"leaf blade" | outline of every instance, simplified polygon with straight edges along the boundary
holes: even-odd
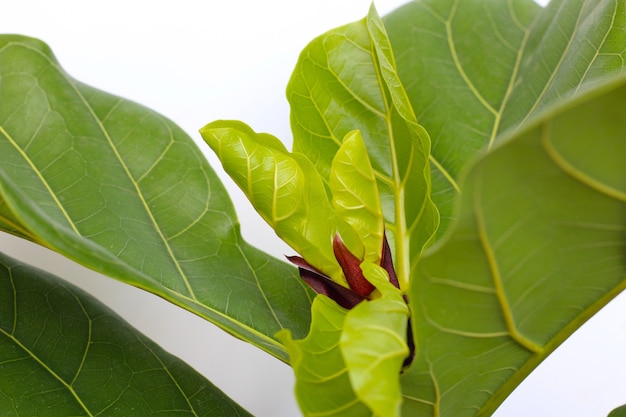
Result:
[[[623,165],[615,161],[626,157],[623,141],[623,103],[626,92],[622,78],[591,91],[576,100],[546,112],[529,127],[510,136],[473,164],[464,182],[458,221],[447,237],[420,260],[411,296],[417,339],[420,343],[420,352],[414,366],[404,378],[403,387],[419,386],[423,393],[408,394],[421,400],[405,401],[405,412],[417,415],[466,416],[489,415],[526,375],[587,319],[626,287],[625,251],[626,245],[626,187],[622,184]],[[568,152],[568,163],[575,166],[580,160],[580,150],[595,142],[597,135],[603,133],[603,142],[614,144],[595,151],[592,159],[585,158],[588,169],[584,175],[594,181],[583,181],[564,167],[561,157]],[[608,171],[617,179],[609,188],[601,182]],[[614,152],[622,156],[616,159],[607,154]],[[561,153],[555,153],[553,146],[560,147]]]
[[[307,337],[301,340],[293,340],[288,330],[279,334],[290,354],[292,367],[296,376],[295,393],[302,413],[306,416],[367,416],[372,415],[368,408],[358,400],[352,388],[344,360],[339,345],[346,314],[346,310],[342,309],[332,300],[326,296],[318,295],[312,305],[312,322],[311,329]]]
[[[430,144],[428,134],[417,122],[395,69],[395,61],[383,26],[373,6],[366,19],[333,30],[313,40],[302,53],[288,87],[288,96],[291,107],[291,123],[294,136],[294,151],[305,153],[313,162],[324,179],[328,180],[332,159],[337,152],[342,138],[350,131],[359,130],[362,135],[377,179],[386,227],[394,255],[400,283],[403,288],[408,287],[410,264],[429,242],[438,224],[438,214],[430,199],[431,183],[428,158]],[[414,194],[411,199],[404,198],[409,189]]]
[[[366,149],[359,131],[355,131],[350,133],[345,137],[341,146],[333,159],[330,172],[329,185],[332,195],[332,204],[339,216],[344,219],[355,229],[365,247],[365,252],[363,260],[379,264],[381,259],[384,234],[384,220],[375,176],[368,157]]]
[[[202,136],[219,157],[226,171],[247,196],[257,211],[284,241],[305,258],[307,262],[338,282],[348,284],[333,252],[331,242],[335,235],[339,234],[347,241],[350,248],[360,255],[363,253],[363,245],[354,229],[338,215],[331,205],[324,185],[311,163],[303,154],[288,153],[282,145],[266,145],[268,140],[275,144],[281,143],[277,139],[269,135],[255,132],[249,127],[239,122],[227,121],[217,121],[208,124],[201,131]]]
[[[73,79],[62,70],[47,46],[37,40],[5,35],[0,42],[0,75],[2,81],[0,113],[2,160],[0,171],[2,200],[16,219],[39,242],[93,269],[154,293],[214,322],[237,337],[250,341],[283,360],[287,354],[273,335],[285,326],[303,335],[308,324],[310,295],[298,278],[296,270],[252,247],[242,240],[232,205],[223,187],[191,139],[169,120],[134,103],[100,92]],[[258,308],[257,314],[249,315],[249,302]]]
[[[13,415],[19,409],[20,413],[35,415],[43,411],[49,416],[83,415],[144,415],[148,409],[155,413],[168,412],[174,415],[230,415],[245,416],[249,414],[181,360],[167,353],[93,298],[77,288],[54,277],[0,254],[0,285],[3,289],[0,300],[0,384],[2,388],[0,408],[3,415]]]
[[[433,198],[441,214],[440,236],[451,223],[455,201],[459,192],[458,182],[464,166],[481,152],[483,148],[493,146],[507,130],[516,129],[533,115],[550,105],[582,91],[584,87],[609,78],[623,71],[624,40],[620,33],[623,26],[624,4],[618,1],[586,2],[576,0],[552,1],[544,10],[532,1],[489,2],[428,1],[422,0],[402,7],[384,19],[397,56],[398,72],[405,85],[413,107],[433,139],[432,154]]]
[[[404,359],[410,354],[406,339],[409,314],[408,307],[399,289],[393,286],[384,270],[373,263],[362,263],[363,273],[381,292],[381,297],[368,302],[360,303],[350,311],[346,317],[340,341],[340,345],[354,391],[358,398],[370,408],[376,416],[401,416],[402,393],[399,378]]]

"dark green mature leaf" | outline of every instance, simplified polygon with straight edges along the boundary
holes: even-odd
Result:
[[[172,416],[246,416],[250,415],[185,363],[166,352],[138,332],[102,304],[81,290],[53,276],[18,262],[0,254],[0,415],[5,416],[125,416],[167,415]]]
[[[285,326],[304,336],[309,322],[310,294],[297,275],[296,269],[261,252],[242,241],[233,208],[225,190],[191,139],[169,120],[139,105],[91,88],[73,79],[62,70],[47,46],[36,40],[15,36],[2,36],[0,41],[0,226],[9,232],[28,237],[102,273],[152,292],[212,321],[238,337],[245,339],[284,360],[287,354],[273,335]]]
[[[626,417],[626,405],[623,405],[611,411],[607,417]]]
[[[290,353],[291,363],[296,377],[295,394],[304,417],[317,415],[350,417],[371,416],[371,411],[361,402],[357,398],[351,386],[349,377],[339,344],[347,310],[340,308],[334,300],[319,294],[314,300],[312,306],[312,321],[310,333],[303,340],[293,340],[289,332],[279,333]]]
[[[626,123],[626,79],[603,85],[543,114],[523,129],[503,139],[473,165],[463,182],[459,214],[451,232],[420,259],[410,293],[419,353],[410,371],[404,376],[405,414],[413,416],[488,416],[524,377],[580,325],[626,287]]]
[[[428,134],[417,122],[408,99],[395,70],[395,61],[382,23],[372,7],[367,18],[331,31],[312,41],[302,52],[288,87],[288,96],[291,106],[291,123],[294,136],[294,152],[302,152],[315,163],[316,168],[327,181],[333,158],[347,133],[358,128],[361,132],[377,179],[388,236],[394,249],[397,273],[402,287],[408,286],[411,265],[431,238],[438,225],[438,215],[430,199],[430,174],[428,160],[430,145]]]
[[[428,131],[432,139],[433,183],[433,198],[441,214],[440,234],[446,230],[452,218],[453,204],[459,192],[458,180],[463,167],[483,148],[492,146],[503,132],[518,126],[530,117],[553,103],[564,100],[584,87],[624,70],[626,54],[626,37],[623,32],[626,21],[626,3],[619,0],[586,1],[582,0],[552,0],[544,11],[532,0],[495,1],[491,0],[417,0],[386,16],[385,22],[397,59],[398,70],[419,120]]]

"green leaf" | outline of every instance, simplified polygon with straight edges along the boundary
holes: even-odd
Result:
[[[376,177],[390,244],[393,249],[398,276],[403,289],[408,286],[411,264],[419,255],[430,240],[437,227],[438,215],[430,199],[430,174],[428,161],[430,145],[428,134],[417,122],[406,94],[396,73],[394,58],[382,23],[372,7],[367,18],[331,31],[312,41],[302,52],[288,87],[288,96],[291,106],[291,123],[294,136],[294,151],[306,154],[325,180],[329,180],[332,161],[346,135],[353,130],[360,130]]]
[[[616,107],[595,121],[590,120],[599,111],[582,102],[595,100],[592,94],[576,104],[570,100],[624,71],[626,3],[616,1],[586,2],[574,0],[552,1],[544,11],[532,1],[419,1],[407,5],[388,16],[385,23],[398,60],[398,70],[417,114],[433,139],[433,198],[441,214],[441,233],[454,223],[454,233],[419,265],[411,292],[415,326],[421,353],[410,372],[403,379],[403,389],[417,400],[404,402],[411,415],[489,415],[527,373],[583,322],[623,288],[623,253],[623,206],[619,192],[625,156],[619,125],[624,116],[613,113],[623,107],[623,98],[607,95],[606,102]],[[467,166],[483,150],[496,148],[499,141],[511,141],[476,165],[465,182],[457,222],[452,223],[453,205],[460,191],[458,182]],[[559,117],[561,130],[551,129],[556,110],[543,114],[544,132],[536,124],[531,134],[527,125],[546,109],[558,104],[579,107],[578,113],[572,110]],[[598,217],[567,231],[571,216]],[[582,183],[600,191],[596,195]]]
[[[473,163],[463,183],[458,219],[446,237],[425,254],[418,264],[410,295],[419,353],[411,369],[403,378],[406,416],[488,416],[525,376],[586,320],[626,287],[626,176],[623,169],[626,156],[626,78],[596,87],[538,116],[525,127],[504,138],[487,154]]]
[[[340,340],[340,346],[349,374],[351,384],[357,397],[371,409],[376,416],[400,416],[402,397],[399,376],[404,360],[409,354],[406,338],[409,313],[408,307],[400,291],[389,282],[389,278],[385,270],[375,264],[364,262],[361,266],[366,277],[381,293],[381,297],[368,302],[362,302],[347,313]]]
[[[286,361],[286,353],[273,334],[286,327],[303,336],[309,325],[310,294],[297,275],[296,269],[257,250],[242,240],[234,211],[227,193],[191,139],[169,120],[139,105],[94,89],[75,80],[63,71],[46,45],[34,39],[9,35],[0,37],[0,210],[0,226],[9,232],[28,237],[97,271],[154,293],[213,322],[238,337],[250,342]]]
[[[623,405],[611,411],[607,417],[626,417],[626,405]]]
[[[565,100],[585,87],[624,71],[626,39],[623,33],[626,13],[626,3],[618,0],[595,1],[571,0],[552,0],[544,10],[532,0],[490,1],[418,0],[404,6],[387,16],[385,22],[397,59],[398,70],[416,113],[432,138],[433,184],[433,198],[441,214],[440,235],[448,228],[452,219],[454,202],[459,192],[458,182],[463,169],[483,148],[493,146],[504,132],[518,127],[531,117],[554,103]]]
[[[381,249],[383,247],[384,223],[381,204],[375,177],[360,131],[354,131],[347,134],[333,160],[330,173],[329,184],[332,195],[333,206],[338,215],[354,228],[365,247],[365,253],[362,259],[379,265],[382,256]]]
[[[288,153],[282,144],[275,138],[267,134],[254,132],[251,128],[241,122],[227,121],[217,121],[209,124],[200,130],[203,138],[216,153],[227,172],[244,192],[255,208],[280,237],[311,264],[337,281],[347,284],[341,268],[334,255],[331,243],[334,236],[339,233],[357,257],[362,257],[363,252],[361,240],[352,227],[338,215],[331,205],[321,179],[307,158],[302,155]]]
[[[315,298],[312,308],[312,323],[310,332],[305,339],[294,341],[288,331],[284,331],[279,335],[289,351],[296,378],[296,397],[305,416],[399,416],[402,399],[399,378],[403,362],[409,352],[406,341],[408,307],[403,298],[401,291],[389,283],[387,274],[381,267],[365,261],[362,265],[364,274],[375,285],[382,295],[378,298],[361,302],[351,310],[343,309],[328,297],[320,295]]]
[[[185,363],[164,351],[153,342],[138,332],[94,298],[68,283],[0,254],[0,415],[5,416],[144,416],[148,414],[175,416],[246,416],[250,415]]]
[[[327,416],[344,416],[355,417],[372,415],[371,411],[357,399],[351,385],[349,376],[339,344],[347,310],[340,307],[331,299],[323,295],[318,295],[314,300],[311,308],[312,322],[310,331],[306,338],[299,340],[293,340],[290,332],[286,330],[278,334],[288,350],[290,355],[290,363],[296,376],[295,391],[296,398],[302,412],[305,417],[322,415]]]

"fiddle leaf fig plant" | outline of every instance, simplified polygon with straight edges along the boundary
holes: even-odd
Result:
[[[287,87],[294,143],[290,152],[280,139],[235,120],[212,121],[199,132],[259,214],[295,252],[279,260],[244,242],[230,197],[192,139],[170,120],[142,106],[85,85],[65,72],[44,42],[18,35],[0,35],[0,229],[58,252],[94,270],[157,295],[213,323],[294,367],[295,394],[304,416],[378,416],[469,417],[490,416],[513,389],[565,339],[626,286],[626,149],[625,2],[617,1],[556,0],[544,9],[530,0],[494,1],[417,0],[380,19],[373,6],[364,19],[324,33],[304,48]],[[2,255],[0,259],[0,415],[119,415],[249,415],[191,367],[160,349],[89,295],[55,277]]]

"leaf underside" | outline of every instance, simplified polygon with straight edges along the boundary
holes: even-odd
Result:
[[[532,127],[498,147],[475,164],[464,181],[458,219],[449,235],[420,261],[411,297],[420,356],[404,381],[421,386],[420,392],[409,389],[404,393],[412,399],[405,402],[407,415],[473,416],[490,414],[510,391],[542,360],[587,319],[626,287],[626,184],[622,162],[626,156],[626,128],[621,121],[625,118],[626,87],[620,85],[598,97],[590,97],[565,112],[547,115]]]
[[[586,1],[582,0],[552,0],[544,10],[532,0],[493,1],[489,0],[416,0],[385,17],[385,23],[396,55],[398,71],[419,121],[429,133],[432,143],[431,156],[433,199],[441,215],[440,236],[448,229],[453,217],[455,200],[459,193],[459,180],[468,162],[486,148],[493,146],[506,131],[516,128],[554,103],[565,101],[586,87],[624,72],[626,38],[622,35],[626,24],[626,3],[619,0]]]
[[[290,353],[296,379],[295,394],[304,416],[400,416],[402,397],[398,377],[404,360],[409,353],[406,340],[408,309],[400,291],[388,281],[388,274],[380,267],[364,261],[363,272],[383,294],[379,298],[363,301],[350,310],[339,307],[336,302],[323,295],[317,296],[312,305],[312,323],[310,333],[303,340],[293,340],[286,330],[281,336]]]
[[[398,69],[419,119],[432,137],[433,198],[442,216],[440,233],[449,232],[416,266],[410,295],[418,355],[411,370],[403,376],[404,414],[414,416],[489,416],[522,379],[562,341],[625,287],[625,174],[624,88],[619,80],[611,84],[622,73],[626,40],[623,36],[625,6],[624,2],[553,1],[544,11],[531,1],[416,1],[391,14],[385,20],[398,62]],[[458,206],[453,217],[454,203],[458,197]]]

